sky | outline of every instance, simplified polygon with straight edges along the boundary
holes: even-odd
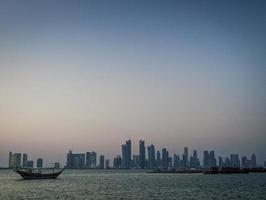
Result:
[[[0,166],[8,166],[8,151],[28,153],[30,159],[44,158],[46,167],[57,160],[64,164],[69,148],[74,152],[95,151],[99,154],[103,154],[112,161],[113,157],[121,153],[121,144],[130,137],[133,143],[133,153],[138,155],[138,141],[144,138],[146,145],[154,144],[157,150],[167,146],[171,155],[175,152],[183,153],[183,147],[188,145],[190,153],[196,148],[201,156],[203,150],[215,150],[217,155],[228,156],[231,152],[249,156],[255,152],[260,163],[266,160],[266,14],[266,1],[235,0],[231,1],[210,1],[206,0],[192,1],[132,1],[107,1],[66,1],[28,1],[1,0],[0,5]]]

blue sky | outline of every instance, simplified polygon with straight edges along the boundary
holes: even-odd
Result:
[[[262,1],[22,1],[0,1],[0,8],[0,149],[0,163],[6,163],[8,151],[29,152],[33,158],[40,156],[52,160],[64,160],[65,153],[70,147],[75,151],[84,151],[95,150],[103,153],[110,158],[120,152],[120,144],[130,136],[136,144],[133,151],[137,153],[137,144],[139,139],[145,139],[148,144],[152,142],[159,148],[167,146],[171,153],[178,151],[180,154],[184,145],[200,150],[213,149],[219,154],[226,155],[232,152],[248,155],[254,152],[258,154],[260,162],[266,159],[265,151],[266,111],[266,39],[266,3]],[[56,145],[50,142],[52,137],[56,140]]]

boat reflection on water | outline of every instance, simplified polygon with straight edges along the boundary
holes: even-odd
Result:
[[[46,169],[19,169],[13,170],[17,173],[24,179],[55,179],[65,170],[63,169],[48,168]]]

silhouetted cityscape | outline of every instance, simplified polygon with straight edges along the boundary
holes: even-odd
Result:
[[[110,160],[106,159],[104,155],[99,155],[99,162],[97,162],[97,153],[94,151],[83,153],[74,153],[70,149],[66,156],[66,163],[65,168],[72,169],[111,169],[109,168],[118,169],[176,169],[180,170],[197,169],[224,168],[228,167],[235,168],[241,168],[245,169],[258,167],[256,155],[253,153],[250,157],[244,156],[240,156],[237,154],[231,154],[226,157],[219,156],[217,157],[214,150],[204,150],[202,162],[199,159],[197,150],[193,150],[192,155],[189,155],[189,151],[188,147],[184,147],[184,151],[182,155],[175,153],[171,156],[166,147],[156,151],[155,145],[151,144],[146,148],[144,140],[139,140],[139,155],[132,155],[131,139],[130,139],[121,145],[121,153],[113,158],[113,165],[110,167]],[[34,160],[28,160],[28,155],[25,153],[15,153],[9,152],[9,168],[34,168]],[[36,164],[36,168],[43,168],[43,159],[38,157]],[[60,168],[60,163],[56,162],[53,166],[55,168]],[[266,160],[264,163],[264,167],[266,167]]]

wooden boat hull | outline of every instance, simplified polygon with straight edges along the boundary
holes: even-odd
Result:
[[[30,173],[25,171],[19,170],[13,170],[16,172],[24,179],[30,180],[33,179],[55,179],[65,170],[58,171],[60,172],[46,174],[38,173]]]

